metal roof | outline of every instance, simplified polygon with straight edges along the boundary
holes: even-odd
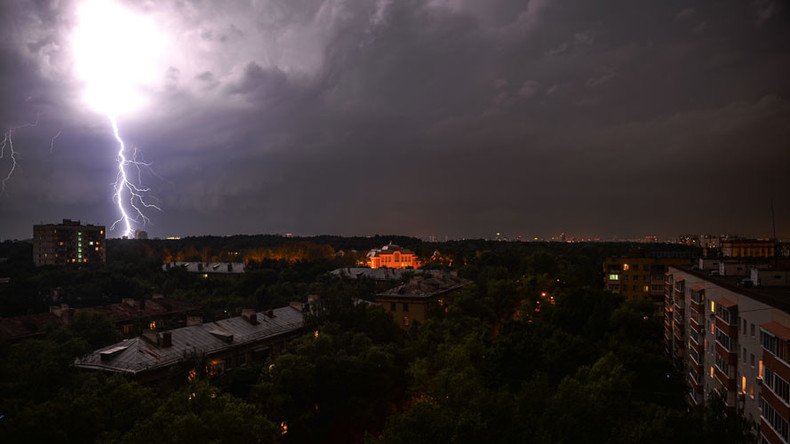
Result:
[[[85,356],[75,360],[76,367],[134,374],[166,367],[177,363],[193,353],[209,355],[243,345],[247,345],[299,330],[304,326],[303,313],[289,306],[272,310],[274,317],[269,317],[263,312],[256,313],[258,322],[255,326],[240,316],[203,324],[170,330],[172,345],[167,347],[158,346],[141,337],[130,339],[96,350]],[[229,342],[215,334],[219,332],[232,335],[233,341]]]

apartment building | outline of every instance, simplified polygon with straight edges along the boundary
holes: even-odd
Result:
[[[674,252],[634,252],[623,256],[606,258],[603,265],[604,279],[604,288],[614,293],[621,294],[627,299],[650,298],[658,303],[663,302],[664,290],[664,276],[668,266],[692,266],[697,260],[694,253],[686,251],[678,251]]]
[[[691,404],[701,404],[715,391],[723,398],[730,412],[739,412],[757,423],[760,443],[790,443],[790,329],[790,287],[787,280],[789,271],[752,267],[744,278],[743,273],[721,274],[719,265],[701,260],[695,268],[670,266],[666,274],[665,285],[664,337],[667,351],[672,357],[677,367],[684,372],[689,389],[688,399]]]
[[[105,227],[90,224],[82,225],[79,220],[75,221],[64,218],[61,224],[50,224],[34,225],[33,232],[33,258],[36,266],[49,265],[80,264],[106,263]]]

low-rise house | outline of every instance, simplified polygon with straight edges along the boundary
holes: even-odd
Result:
[[[147,381],[152,381],[162,378],[170,368],[194,356],[203,357],[207,360],[209,373],[220,373],[230,368],[246,365],[284,351],[287,341],[301,334],[304,324],[301,304],[294,303],[289,306],[262,312],[244,310],[241,316],[166,331],[150,330],[140,336],[98,349],[87,355],[76,360],[74,365],[79,368],[125,374]]]
[[[376,295],[376,303],[380,304],[386,311],[392,314],[396,322],[407,329],[414,321],[423,322],[428,318],[430,309],[432,307],[445,305],[445,298],[454,292],[470,284],[470,281],[460,278],[454,274],[446,272],[433,272],[416,275],[401,285]]]
[[[0,318],[0,339],[11,341],[16,341],[43,334],[47,325],[51,323],[60,324],[69,322],[81,314],[86,313],[104,315],[114,321],[124,336],[135,336],[145,329],[154,328],[171,328],[185,325],[187,316],[199,310],[199,306],[183,301],[167,298],[160,295],[155,295],[150,298],[138,299],[126,298],[120,303],[92,307],[78,308],[72,308],[65,304],[51,306],[49,313],[42,313],[4,318]]]
[[[226,275],[224,276],[239,275],[245,273],[245,264],[242,262],[168,262],[161,267],[165,271],[169,271],[175,269],[181,269],[191,273],[200,275],[204,278],[211,276]]]

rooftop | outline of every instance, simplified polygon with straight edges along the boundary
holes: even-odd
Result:
[[[472,282],[461,278],[456,275],[446,272],[439,272],[437,273],[428,273],[416,275],[403,284],[379,294],[376,296],[384,298],[393,298],[391,297],[404,298],[423,299],[437,296],[463,287]]]
[[[371,268],[363,267],[347,267],[335,269],[329,273],[335,276],[356,279],[365,278],[377,280],[399,280],[408,274],[418,274],[429,273],[433,271],[415,269]]]
[[[670,266],[670,268],[677,269],[736,293],[743,295],[781,310],[790,313],[790,287],[746,287],[741,284],[745,277],[741,276],[724,276],[712,275],[705,271],[686,267]]]
[[[245,264],[242,262],[171,262],[163,265],[162,269],[166,271],[171,269],[180,268],[192,273],[221,274],[239,274],[245,272]]]
[[[242,345],[247,345],[300,330],[303,326],[303,314],[295,308],[289,306],[272,310],[272,317],[264,313],[256,313],[258,321],[255,325],[241,316],[207,323],[170,330],[172,346],[158,346],[143,337],[130,339],[96,350],[85,356],[75,360],[75,367],[131,374],[136,374],[170,366],[181,361],[192,353],[209,355]]]

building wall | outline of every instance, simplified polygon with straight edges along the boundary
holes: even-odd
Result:
[[[790,329],[790,314],[730,288],[726,288],[692,273],[670,267],[666,280],[665,295],[665,338],[667,349],[672,355],[676,364],[683,372],[689,387],[689,400],[694,403],[702,403],[715,390],[722,394],[731,411],[741,411],[745,416],[760,424],[760,432],[770,442],[779,442],[772,429],[766,429],[765,418],[761,418],[761,396],[768,402],[774,402],[783,422],[790,423],[790,404],[777,399],[772,392],[766,394],[763,385],[766,365],[790,377],[790,365],[783,360],[774,358],[772,354],[764,349],[761,342],[761,327],[772,321]],[[717,340],[717,332],[730,335],[730,350],[722,345],[725,340]],[[726,322],[721,309],[729,305],[730,322]],[[695,351],[704,350],[702,362],[696,362]],[[694,331],[705,333],[694,337]]]
[[[697,259],[683,258],[621,257],[605,258],[603,270],[604,274],[604,285],[607,290],[622,295],[627,299],[646,298],[651,298],[658,302],[663,301],[664,291],[664,275],[669,265],[682,266],[690,265]]]
[[[391,253],[379,252],[374,256],[369,258],[369,264],[370,268],[412,268],[417,269],[419,265],[416,259],[416,255],[412,253],[402,253],[399,251],[395,251]]]
[[[407,329],[413,322],[425,322],[428,317],[428,305],[436,301],[432,300],[425,300],[415,299],[411,300],[401,299],[393,299],[380,297],[376,301],[381,305],[387,313],[391,313],[395,322]]]
[[[65,220],[63,224],[34,225],[33,236],[33,258],[36,266],[83,263],[106,263],[105,226],[81,225],[77,222]]]
[[[756,258],[761,258],[774,257],[776,244],[773,240],[760,240],[742,239],[740,240],[728,240],[721,243],[722,254],[724,257],[741,258],[745,257]]]

